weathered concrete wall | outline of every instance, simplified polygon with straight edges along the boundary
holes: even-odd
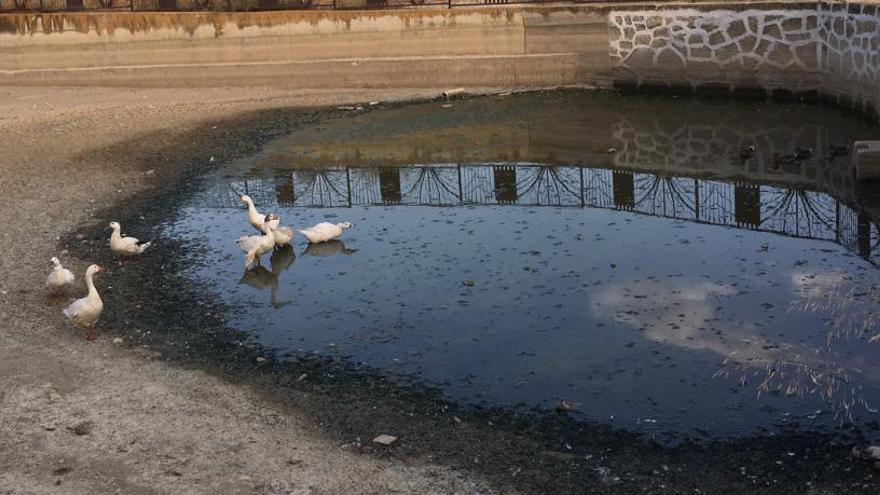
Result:
[[[509,7],[444,10],[228,13],[125,13],[0,15],[0,84],[79,84],[173,86],[267,85],[306,88],[458,86],[520,88],[572,85],[608,86],[618,84],[798,91],[811,91],[870,110],[879,109],[880,15],[875,1],[781,1],[717,2],[612,3],[542,7]]]
[[[222,13],[121,13],[0,16],[0,84],[208,85],[289,85],[293,87],[415,87],[453,85],[496,87],[528,87],[579,84],[609,85],[612,65],[607,55],[606,19],[602,13],[571,10],[483,9],[475,10],[428,10],[389,12],[324,12]]]

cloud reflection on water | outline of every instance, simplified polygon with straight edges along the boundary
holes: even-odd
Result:
[[[833,411],[846,421],[850,420],[856,406],[871,413],[877,410],[864,399],[863,387],[880,388],[880,364],[876,360],[880,346],[877,326],[878,318],[873,309],[878,300],[873,286],[866,291],[854,285],[852,277],[845,272],[824,271],[816,273],[795,269],[790,274],[793,297],[788,312],[819,313],[829,323],[825,329],[785,328],[772,339],[768,338],[771,321],[760,325],[743,321],[735,322],[725,316],[725,305],[733,304],[737,294],[736,288],[726,284],[691,280],[675,277],[627,280],[604,288],[592,301],[595,314],[635,328],[647,340],[691,350],[711,351],[723,359],[716,377],[738,377],[739,386],[754,387],[757,399],[766,392],[788,397],[816,396],[827,402]],[[821,343],[810,344],[812,331],[827,332]],[[856,339],[866,347],[854,350],[849,339]]]

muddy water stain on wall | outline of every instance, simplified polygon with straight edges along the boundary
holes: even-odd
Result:
[[[112,34],[117,30],[123,29],[131,33],[142,33],[161,29],[182,31],[191,36],[204,26],[210,27],[231,24],[242,30],[249,28],[274,28],[300,24],[315,26],[323,24],[343,25],[349,30],[359,22],[374,23],[378,21],[385,22],[392,18],[405,28],[427,24],[439,27],[460,21],[462,17],[475,15],[474,11],[428,10],[398,11],[295,11],[273,12],[211,13],[185,12],[178,13],[160,12],[132,13],[86,13],[16,14],[0,15],[0,34],[49,34],[73,31],[80,33]],[[499,9],[481,9],[477,15],[498,22],[513,22],[519,13],[513,10]]]

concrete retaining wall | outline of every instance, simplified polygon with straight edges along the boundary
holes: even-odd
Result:
[[[289,85],[293,87],[424,87],[429,86],[530,87],[578,84],[609,85],[612,65],[607,53],[606,17],[600,13],[546,9],[483,9],[475,10],[429,10],[386,12],[333,12],[211,13],[128,13],[25,15],[0,15],[0,84],[211,85]]]
[[[463,9],[444,10],[229,13],[125,13],[0,15],[0,85],[31,84],[158,86],[284,86],[303,88],[470,86],[475,87],[521,88],[573,85],[609,86],[619,84],[817,92],[870,111],[878,108],[880,16],[873,0],[793,2],[783,1],[732,3],[726,2],[681,2]]]

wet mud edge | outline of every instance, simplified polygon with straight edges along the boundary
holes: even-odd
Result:
[[[105,296],[105,314],[98,328],[102,338],[123,337],[127,346],[148,348],[171,365],[202,370],[232,382],[251,386],[282,411],[288,409],[313,420],[325,437],[356,454],[393,458],[414,464],[431,463],[473,473],[489,481],[498,491],[593,493],[639,493],[661,491],[700,493],[801,493],[811,488],[854,493],[877,493],[880,475],[870,464],[850,457],[851,446],[863,444],[862,434],[854,431],[845,435],[805,434],[794,429],[775,435],[757,433],[754,437],[738,439],[685,439],[676,447],[664,447],[630,432],[550,410],[522,414],[498,408],[465,407],[446,400],[438,390],[393,379],[360,364],[329,357],[279,355],[247,341],[248,335],[226,325],[227,308],[206,288],[178,276],[202,248],[197,243],[161,238],[149,228],[170,221],[215,165],[252,155],[268,142],[301,127],[360,114],[435,102],[423,100],[379,105],[354,112],[331,108],[287,108],[247,112],[232,118],[207,122],[191,130],[153,132],[108,148],[87,152],[78,159],[115,157],[146,173],[150,170],[153,183],[148,189],[95,215],[101,220],[64,235],[59,246],[81,259],[113,267],[99,285],[114,287]],[[129,235],[156,241],[147,255],[120,268],[107,247],[107,221],[121,221]],[[388,448],[372,443],[371,439],[384,432],[400,439]]]

